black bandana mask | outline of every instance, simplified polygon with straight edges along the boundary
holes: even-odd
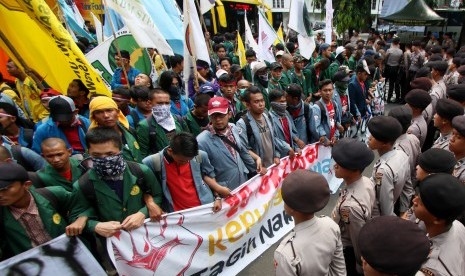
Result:
[[[111,156],[103,157],[102,158],[92,157],[93,164],[93,168],[97,174],[99,176],[103,178],[111,178],[119,176],[123,173],[126,167],[126,163],[125,163],[121,152],[119,154]]]

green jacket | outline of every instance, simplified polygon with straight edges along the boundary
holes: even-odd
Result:
[[[147,119],[145,119],[139,123],[139,126],[137,130],[137,138],[139,142],[140,148],[141,153],[144,158],[150,154],[154,154],[160,151],[169,145],[169,140],[163,128],[159,126],[155,119],[153,117],[150,119],[151,125],[155,128],[156,136],[155,141],[150,141],[149,134],[150,130]],[[185,131],[188,131],[188,128],[184,124],[180,122],[175,118],[175,132],[178,133]],[[151,152],[150,142],[155,143],[155,151]]]
[[[318,79],[317,78],[316,72],[313,64],[307,69],[303,69],[303,73],[305,77],[306,86],[308,90],[311,94],[318,92],[319,88],[318,86],[319,82],[325,79],[325,77],[324,72],[320,72]]]
[[[244,79],[249,80],[247,81],[252,82],[252,72],[250,64],[247,64],[242,68],[243,74]]]
[[[332,80],[332,79],[337,71],[339,70],[339,68],[341,65],[338,60],[335,60],[335,61],[331,63],[327,70],[326,69],[328,79]]]
[[[140,145],[136,139],[135,135],[136,135],[134,132],[132,133],[127,129],[120,125],[119,126],[121,131],[123,135],[122,134],[123,144],[123,149],[122,151],[124,160],[133,161],[139,163],[143,162],[142,161],[143,157],[141,150]]]
[[[137,177],[132,174],[127,165],[123,175],[123,201],[121,201],[117,195],[104,181],[99,178],[92,168],[89,172],[89,180],[93,184],[97,201],[96,205],[89,203],[86,197],[81,190],[77,180],[73,185],[76,202],[80,203],[79,208],[73,210],[75,214],[83,214],[89,217],[86,227],[88,231],[94,232],[96,224],[100,222],[115,221],[121,222],[128,216],[136,213],[141,212],[148,216],[148,211],[145,205],[143,198],[144,191],[137,184]],[[145,184],[152,193],[154,201],[160,206],[162,201],[162,190],[158,181],[151,170],[143,164],[139,165],[144,174],[144,180]],[[94,205],[99,210],[93,210]]]
[[[72,179],[70,182],[59,173],[49,164],[48,164],[42,169],[37,172],[38,177],[40,178],[42,182],[45,187],[54,186],[59,186],[64,188],[71,193],[73,187],[73,183],[82,175],[82,171],[79,166],[80,162],[74,158],[70,158],[71,168],[71,173]]]
[[[353,71],[355,71],[356,67],[356,63],[357,63],[354,56],[351,56],[349,59],[344,61],[343,65],[349,66],[348,67],[349,69]]]
[[[186,117],[186,123],[189,129],[189,132],[196,136],[202,132],[200,125],[199,125],[194,117],[193,118],[192,111],[189,111]]]
[[[285,88],[286,87],[290,84],[292,83],[292,71],[290,70],[286,71],[282,70],[282,76],[279,82],[282,88],[281,89]]]
[[[308,89],[305,75],[302,69],[300,78],[297,74],[296,74],[294,70],[291,73],[291,83],[297,84],[301,86],[304,94],[307,98],[310,93],[309,89]]]
[[[2,219],[0,233],[1,231],[2,236],[0,240],[0,246],[2,254],[2,258],[9,257],[19,254],[32,248],[31,241],[26,231],[19,221],[16,220],[11,213],[8,207],[2,206],[0,209]],[[52,239],[57,237],[65,233],[65,229],[68,224],[67,219],[62,217],[60,214],[46,198],[31,189],[30,192],[36,203],[45,231],[49,234]],[[57,205],[64,210],[69,210],[72,202],[72,193],[68,192],[64,188],[55,186],[46,188],[58,199]]]

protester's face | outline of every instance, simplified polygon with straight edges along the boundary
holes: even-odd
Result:
[[[105,109],[95,110],[92,114],[93,117],[98,124],[99,126],[108,127],[113,127],[117,124],[119,111],[120,110],[112,108],[109,108]]]
[[[114,94],[113,93],[112,98],[115,102],[120,110],[125,110],[128,106],[130,100],[125,98],[122,96],[118,94]]]
[[[287,68],[293,68],[294,64],[294,63],[293,59],[289,58],[284,58],[282,61],[283,66],[285,66]]]
[[[198,118],[200,119],[204,119],[208,117],[208,105],[205,105],[201,106],[194,106],[194,107],[196,111],[195,113]]]
[[[328,84],[328,85],[323,86],[320,90],[321,97],[326,101],[330,101],[333,95],[334,89],[332,84]]]
[[[169,94],[163,93],[155,93],[152,100],[152,105],[169,105],[170,103],[170,98]]]
[[[229,112],[226,114],[218,113],[214,113],[209,116],[212,126],[216,131],[220,131],[224,130],[228,126],[228,122],[231,116]]]
[[[280,79],[282,76],[282,68],[278,68],[271,71],[271,73],[272,77],[276,79]]]
[[[181,154],[174,154],[174,153],[171,148],[168,148],[168,153],[174,161],[178,166],[188,164],[193,157],[187,157]]]
[[[220,59],[226,56],[226,50],[224,48],[220,48],[219,50],[218,48],[217,55],[219,59]]]
[[[367,80],[368,76],[368,73],[364,71],[363,72],[359,72],[358,74],[359,80],[363,82]]]
[[[325,58],[330,58],[331,56],[332,50],[331,52],[331,47],[329,47],[324,51],[323,52],[323,56],[327,57]]]
[[[137,85],[149,87],[150,85],[150,78],[146,74],[140,73],[142,74],[138,74],[135,79],[135,85]]]
[[[63,168],[70,163],[69,158],[72,154],[72,150],[70,149],[66,149],[66,146],[62,144],[56,144],[50,147],[48,146],[42,146],[42,155],[43,157],[51,166],[57,170],[59,170]]]
[[[254,56],[250,57],[246,57],[247,64],[248,62],[249,64],[255,61],[256,61],[256,57]]]
[[[78,83],[75,81],[71,81],[68,86],[67,92],[67,96],[74,100],[80,96],[80,89]]]
[[[228,60],[222,60],[220,64],[221,68],[222,69],[228,72],[229,73],[230,73],[230,69],[231,65]]]
[[[304,61],[302,60],[303,61],[298,61],[294,62],[294,66],[296,70],[297,69],[302,70],[304,67]]]
[[[251,86],[249,82],[245,80],[240,80],[242,81],[239,81],[237,85],[237,89],[246,89],[250,87]]]
[[[2,189],[0,189],[0,206],[9,206],[14,205],[25,196],[31,183],[30,181],[24,182],[26,183],[22,183],[19,181],[15,181],[17,182],[14,182],[8,186]]]
[[[91,157],[98,158],[102,158],[112,156],[114,156],[120,153],[121,151],[118,147],[113,141],[107,141],[107,142],[96,144],[90,144],[89,147],[88,152]]]
[[[123,62],[123,58],[122,58],[117,55],[115,55],[115,60],[118,67],[122,67]]]
[[[427,209],[423,203],[420,196],[418,195],[416,195],[413,200],[413,208],[415,216],[419,219],[426,222],[430,222],[435,220],[435,218]]]
[[[455,154],[459,154],[465,152],[465,137],[460,134],[457,130],[453,129],[452,131],[452,135],[450,139],[449,146],[450,151],[454,153]]]
[[[49,111],[50,110],[49,107],[49,101],[52,99],[48,97],[45,98],[41,98],[40,101],[42,105],[43,105],[45,109]]]
[[[7,115],[3,109],[0,109],[0,113],[3,113],[1,114],[0,115],[0,124],[2,127],[2,129],[6,129],[10,127],[11,125],[15,124],[16,118],[8,114]]]
[[[21,73],[21,72],[18,68],[14,63],[14,62],[11,61],[6,64],[7,73],[8,72],[11,76],[15,77],[19,77]]]
[[[255,114],[261,114],[264,112],[265,108],[265,103],[264,98],[262,93],[253,93],[255,94],[250,94],[250,102],[246,103],[247,107],[250,111],[251,112]]]
[[[417,181],[421,181],[426,177],[430,174],[429,173],[422,169],[420,165],[417,165],[416,168],[416,177]]]
[[[207,75],[209,71],[209,69],[204,67],[199,67],[198,69],[198,73],[203,77],[205,78]]]
[[[236,85],[234,82],[226,83],[221,82],[220,85],[220,89],[223,94],[224,97],[230,99],[232,99],[233,98],[235,93],[236,93]]]
[[[286,94],[286,101],[288,106],[294,106],[298,104],[299,104],[300,100],[301,99],[297,97],[293,97],[288,94]]]

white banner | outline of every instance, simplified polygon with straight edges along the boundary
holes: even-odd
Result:
[[[46,243],[10,258],[0,263],[0,275],[58,275],[62,276],[69,275],[82,275],[103,276],[107,275],[105,272],[90,252],[80,240],[76,238],[70,238],[64,234]]]
[[[275,58],[273,53],[272,48],[274,42],[278,37],[276,33],[265,17],[262,12],[258,11],[259,23],[258,47],[257,56],[258,60],[262,61],[275,62]]]
[[[281,195],[281,183],[284,177],[296,169],[311,169],[324,175],[328,180],[332,193],[336,192],[342,180],[334,178],[331,161],[331,148],[314,144],[306,147],[300,156],[290,160],[286,157],[282,159],[280,165],[271,167],[266,175],[261,177],[257,176],[242,185],[234,191],[232,196],[224,199],[222,211],[212,214],[212,204],[207,205],[166,215],[160,223],[148,222],[138,229],[130,232],[122,231],[107,240],[107,247],[110,255],[120,275],[234,275],[238,273],[291,230],[294,226],[293,218],[284,213],[283,203]]]
[[[334,10],[332,4],[332,0],[326,0],[326,4],[325,9],[326,7],[325,26],[325,43],[330,44],[331,44],[332,40],[332,31],[333,33],[332,26],[332,22]]]

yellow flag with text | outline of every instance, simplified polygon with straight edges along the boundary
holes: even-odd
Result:
[[[283,40],[284,42],[283,35],[282,25],[280,25],[280,27],[278,29],[277,34],[279,39],[277,39],[275,40],[273,45],[277,45],[277,44],[282,42]]]
[[[0,46],[15,62],[23,71],[26,67],[36,71],[42,76],[47,84],[58,91],[65,93],[70,82],[74,79],[80,79],[92,93],[104,95],[111,95],[110,91],[93,67],[89,64],[84,55],[75,43],[71,36],[54,14],[44,0],[0,0]]]
[[[238,31],[237,33],[237,47],[236,54],[239,58],[240,65],[241,67],[245,66],[247,61],[246,60],[245,52],[245,48],[241,37]]]

